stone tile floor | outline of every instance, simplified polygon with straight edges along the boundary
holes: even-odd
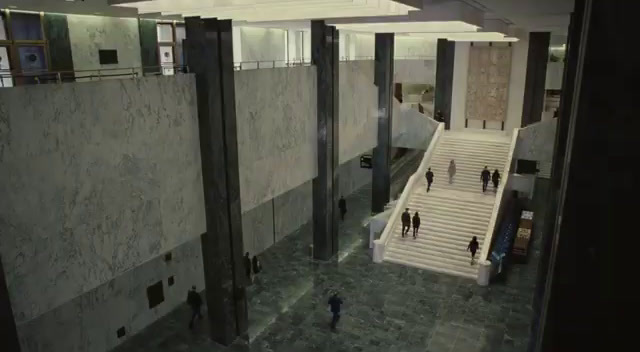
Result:
[[[304,227],[261,254],[264,269],[248,292],[251,342],[238,341],[228,348],[212,343],[207,336],[208,326],[205,318],[193,333],[186,328],[189,314],[187,307],[181,307],[118,347],[117,352],[230,351],[333,351],[390,351],[475,352],[526,351],[532,313],[531,304],[535,283],[543,209],[546,200],[547,180],[540,180],[536,188],[536,195],[532,207],[537,213],[533,251],[528,264],[513,266],[506,282],[483,288],[471,280],[386,263],[372,264],[368,244],[368,231],[363,225],[369,215],[371,187],[365,187],[347,199],[349,210],[346,221],[341,224],[340,253],[333,261],[325,263],[314,262],[308,259],[308,247],[311,242],[311,228]],[[329,331],[328,293],[333,289],[339,290],[345,302],[337,334]]]

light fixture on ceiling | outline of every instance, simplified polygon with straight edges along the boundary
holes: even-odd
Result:
[[[405,15],[416,7],[389,0],[241,0],[228,0],[225,5],[220,5],[218,0],[182,0],[178,2],[174,0],[156,0],[154,1],[132,1],[116,5],[120,6],[137,8],[140,14],[151,13],[160,13],[164,15],[180,15],[184,17],[197,16],[204,18],[212,17],[253,22],[270,21],[279,21],[336,18],[340,17]]]

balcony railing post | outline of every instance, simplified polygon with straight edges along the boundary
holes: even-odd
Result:
[[[61,72],[57,72],[57,82],[58,84],[62,83],[62,81]]]

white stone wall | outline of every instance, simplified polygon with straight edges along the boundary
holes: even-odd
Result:
[[[286,30],[282,29],[277,29],[253,27],[243,27],[239,27],[241,50],[241,61],[245,62],[252,61],[282,61],[286,60],[287,44],[285,40]]]
[[[374,60],[364,61],[340,62],[339,67],[339,123],[340,148],[339,158],[341,164],[363,153],[372,149],[377,145],[378,101],[378,91],[374,83]]]
[[[521,125],[524,93],[524,88],[526,77],[526,69],[528,50],[528,41],[521,40],[512,44],[512,56],[509,83],[508,88],[505,127],[505,131],[511,131]],[[467,79],[469,71],[470,42],[455,42],[454,71],[452,95],[451,126],[451,130],[465,130],[467,87]],[[468,128],[482,128],[482,121],[477,121],[469,120]],[[502,123],[489,121],[486,128],[496,129],[500,129]]]
[[[401,104],[394,97],[393,102],[392,139],[392,146],[413,149],[427,149],[433,135],[439,123],[421,113],[407,104]]]
[[[128,68],[141,67],[141,58],[138,22],[136,18],[122,18],[98,16],[67,15],[73,63],[75,71],[106,69],[119,69],[104,73],[118,73],[131,72]],[[99,49],[116,49],[118,56],[118,64],[99,65]],[[96,70],[91,72],[76,72],[77,76],[97,74]],[[135,72],[141,72],[140,68]]]
[[[543,162],[551,162],[553,159],[553,154],[557,124],[557,120],[556,118],[536,123],[520,129],[517,142],[515,154],[515,158],[519,159],[532,160]]]
[[[21,325],[161,254],[202,234],[205,230],[204,206],[195,96],[195,79],[190,74],[166,77],[149,77],[137,80],[123,80],[20,87],[0,91],[0,200],[0,248],[16,322]]]
[[[30,321],[17,325],[22,352],[103,352],[108,351],[178,307],[184,306],[188,290],[194,285],[200,290],[204,289],[204,278],[200,237],[197,237],[171,250],[172,260],[167,262],[162,254],[79,296]],[[164,302],[153,308],[149,309],[146,292],[147,287],[158,282],[163,281]],[[118,339],[116,331],[121,327],[125,328],[126,336]],[[172,275],[175,283],[170,287],[167,280]]]
[[[241,201],[243,211],[248,211],[254,207],[310,180],[317,174],[316,145],[317,122],[316,115],[316,74],[315,67],[288,68],[239,71],[235,73],[235,85]]]
[[[426,84],[431,84],[435,86],[436,68],[436,60],[424,60],[402,59],[394,60],[394,82],[397,83]]]

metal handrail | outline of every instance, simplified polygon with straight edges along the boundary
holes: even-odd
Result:
[[[75,81],[79,79],[91,79],[98,78],[99,81],[103,78],[121,77],[125,78],[127,77],[136,78],[140,76],[161,75],[167,70],[172,70],[172,74],[181,73],[189,73],[189,66],[179,65],[161,65],[159,66],[144,66],[134,67],[112,68],[85,69],[81,70],[65,70],[59,71],[37,70],[30,71],[0,70],[0,84],[3,85],[6,78],[25,78],[32,79],[38,84],[51,82],[60,83],[67,81]]]
[[[302,58],[304,59],[286,60],[255,60],[234,62],[234,70],[238,71],[243,70],[257,69],[274,68],[279,68],[303,66],[310,66],[312,61],[308,58]],[[343,62],[352,61],[364,61],[375,60],[375,56],[362,56],[348,57],[344,56],[339,58],[339,61]],[[393,60],[434,60],[436,56],[396,56]]]

